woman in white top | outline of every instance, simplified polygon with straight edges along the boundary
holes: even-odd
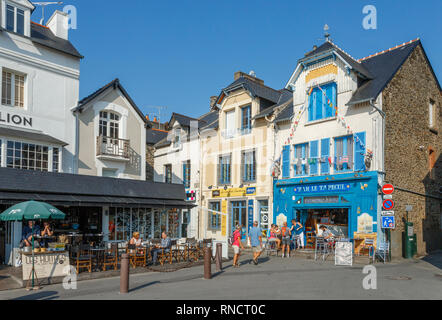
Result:
[[[138,232],[134,232],[132,237],[129,243],[133,245],[136,245],[137,247],[141,246],[142,242],[142,239],[140,237],[140,233]]]

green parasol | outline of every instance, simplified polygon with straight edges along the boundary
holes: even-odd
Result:
[[[33,201],[27,201],[15,205],[9,208],[0,214],[0,221],[6,221],[43,220],[54,219],[61,220],[65,218],[65,214],[53,206],[49,204],[41,202]],[[31,270],[32,278],[32,285],[31,289],[34,289],[34,276],[35,272],[34,265],[34,230],[32,230],[32,272]]]

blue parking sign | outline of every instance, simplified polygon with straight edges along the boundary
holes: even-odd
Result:
[[[386,228],[394,229],[395,227],[395,217],[393,216],[381,216],[382,229],[383,228],[388,229]]]

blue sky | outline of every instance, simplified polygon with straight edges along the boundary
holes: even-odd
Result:
[[[221,89],[233,81],[233,72],[240,70],[246,72],[253,70],[267,85],[279,89],[283,87],[296,66],[296,61],[314,46],[322,43],[324,23],[329,25],[332,40],[355,58],[361,58],[416,38],[420,37],[437,76],[442,82],[442,18],[442,0],[411,1],[386,0],[337,0],[333,1],[267,0],[163,0],[159,1],[143,0],[66,0],[64,4],[74,4],[78,11],[78,30],[70,30],[70,40],[85,57],[81,65],[80,99],[117,77],[144,113],[155,113],[153,106],[167,106],[162,112],[162,121],[168,120],[172,111],[198,117],[209,110],[209,96],[218,95]],[[361,11],[365,5],[374,5],[377,10],[377,30],[366,30],[361,26],[364,15]],[[41,13],[39,7],[33,14],[33,21],[40,21]],[[52,6],[47,12],[51,11],[62,6]]]

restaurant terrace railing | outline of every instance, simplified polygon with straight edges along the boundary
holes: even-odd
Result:
[[[97,156],[110,156],[121,157],[127,159],[130,157],[129,151],[130,147],[130,140],[109,137],[103,136],[97,136]]]

